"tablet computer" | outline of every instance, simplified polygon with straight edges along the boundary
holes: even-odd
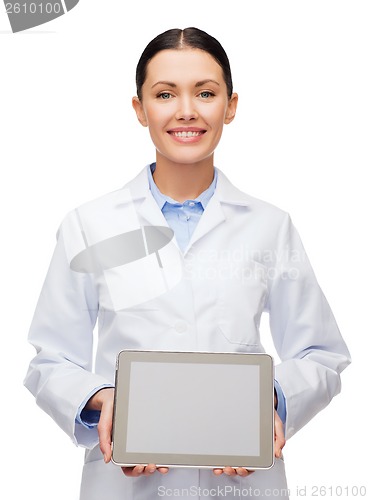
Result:
[[[117,355],[116,380],[112,440],[113,444],[112,461],[119,466],[130,466],[153,463],[158,466],[179,467],[214,468],[229,466],[262,469],[271,468],[274,460],[274,378],[272,357],[266,354],[195,352],[147,351],[124,350]]]

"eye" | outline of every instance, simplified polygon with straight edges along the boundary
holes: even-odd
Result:
[[[171,98],[173,96],[168,92],[162,92],[157,95],[157,97],[163,100],[167,100]]]
[[[201,98],[206,99],[210,99],[208,98],[214,97],[215,94],[213,92],[209,91],[203,91],[199,94]]]

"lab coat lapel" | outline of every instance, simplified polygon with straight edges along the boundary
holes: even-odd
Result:
[[[135,178],[124,186],[124,188],[129,190],[131,198],[134,202],[137,202],[137,213],[140,217],[143,225],[148,224],[146,225],[163,226],[168,227],[167,221],[152,195],[149,187],[147,169],[150,166],[146,166]]]
[[[146,197],[140,206],[137,211],[139,216],[143,219],[143,222],[146,221],[151,225],[156,226],[162,226],[169,227],[166,220],[156,201],[149,190]]]
[[[218,177],[216,189],[201,217],[189,243],[184,253],[184,255],[188,252],[192,245],[226,220],[225,210],[224,212],[223,204],[243,206],[246,207],[251,203],[251,197],[242,192],[231,183],[221,170],[217,169]]]
[[[136,211],[140,222],[140,226],[154,226],[158,232],[162,229],[163,237],[167,239],[167,231],[164,230],[169,227],[169,226],[164,216],[152,194],[149,188],[147,169],[150,166],[147,166],[130,182],[124,187],[129,190],[131,198],[136,206]],[[174,235],[171,242],[180,250],[176,239]]]
[[[141,220],[141,225],[146,226],[146,225],[155,226],[156,230],[162,232],[165,239],[167,236],[167,232],[166,234],[164,228],[168,228],[169,226],[165,218],[156,201],[152,195],[150,190],[146,197],[138,209],[137,212]],[[172,242],[177,248],[180,251],[175,235],[173,235]]]

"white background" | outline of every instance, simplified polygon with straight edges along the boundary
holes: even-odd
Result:
[[[334,311],[354,361],[343,375],[343,392],[328,407],[286,444],[285,457],[292,500],[296,499],[305,485],[309,499],[313,486],[339,487],[367,486],[367,416],[362,404],[367,398],[367,325],[366,316],[367,232],[366,181],[362,180],[367,168],[368,88],[367,59],[368,35],[368,2],[355,0],[257,1],[227,2],[223,0],[166,2],[121,0],[82,0],[71,12],[54,21],[24,33],[12,34],[4,9],[0,6],[0,74],[1,250],[2,358],[1,367],[2,491],[10,491],[6,498],[23,499],[25,487],[29,498],[62,500],[77,499],[83,451],[77,448],[35,404],[30,394],[21,386],[33,350],[26,342],[27,332],[55,242],[56,229],[67,211],[88,200],[120,187],[155,157],[148,133],[136,121],[130,102],[134,87],[135,66],[144,47],[156,34],[173,27],[198,26],[220,39],[232,63],[234,86],[240,97],[237,119],[226,128],[215,162],[237,186],[290,212],[301,236],[320,283]],[[266,324],[262,328],[267,340]]]

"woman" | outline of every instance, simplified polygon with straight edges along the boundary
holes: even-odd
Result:
[[[61,225],[56,248],[31,327],[30,340],[39,352],[31,362],[25,383],[36,397],[38,403],[77,444],[87,448],[81,488],[81,499],[152,499],[160,496],[199,497],[206,491],[215,497],[255,496],[259,498],[288,497],[282,453],[284,443],[283,422],[287,439],[303,426],[340,391],[340,373],[349,363],[349,354],[327,302],[318,285],[297,233],[287,213],[237,190],[214,164],[214,151],[221,137],[223,125],[231,123],[236,113],[238,97],[233,91],[229,61],[220,43],[200,29],[170,30],[156,37],[144,50],[137,67],[137,96],[132,100],[140,124],[148,128],[156,150],[156,161],[147,167],[122,189],[86,204],[68,214]],[[110,462],[114,367],[117,352],[123,349],[189,350],[243,352],[263,352],[259,334],[260,317],[264,310],[269,313],[273,341],[282,362],[276,367],[275,395],[275,464],[271,469],[251,472],[243,468],[209,470],[156,468],[155,464],[120,469]],[[176,236],[170,243],[141,259],[132,233],[149,225],[170,227]],[[98,318],[99,336],[95,368],[92,372],[92,332]],[[115,252],[121,234],[127,244]]]

